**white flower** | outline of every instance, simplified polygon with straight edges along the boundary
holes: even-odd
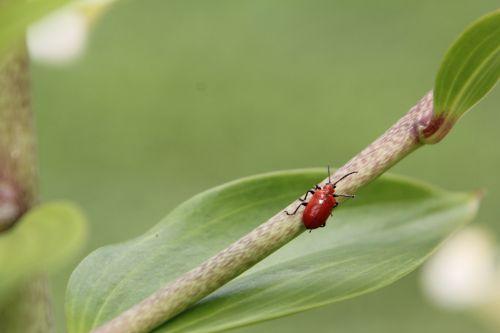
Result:
[[[484,229],[477,227],[468,227],[452,236],[427,263],[423,268],[421,281],[424,292],[435,304],[444,308],[454,310],[463,310],[478,307],[493,300],[496,281],[496,247],[492,236]]]
[[[87,20],[84,14],[71,7],[67,7],[49,15],[40,21],[30,26],[27,36],[28,48],[30,54],[32,58],[38,61],[53,64],[66,64],[78,58],[83,52],[87,43],[88,33],[88,28]]]
[[[27,42],[30,55],[34,60],[54,65],[63,65],[71,62],[81,56],[85,50],[90,29],[95,19],[101,15],[109,6],[115,0],[85,0],[83,1],[75,2],[67,6],[52,13],[29,27],[27,35]]]

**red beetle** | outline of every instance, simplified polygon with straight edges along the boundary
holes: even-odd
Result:
[[[324,227],[329,216],[332,215],[332,210],[339,205],[335,198],[340,197],[354,198],[354,195],[336,194],[335,192],[336,184],[350,175],[357,173],[357,171],[346,174],[334,183],[331,182],[330,175],[330,169],[328,166],[328,174],[329,182],[323,187],[316,185],[314,190],[309,190],[305,195],[303,199],[301,198],[298,199],[303,202],[297,207],[293,213],[285,212],[288,215],[295,215],[301,206],[306,206],[302,216],[303,225],[308,229],[315,229],[319,227]],[[304,202],[310,192],[313,195],[309,202]]]

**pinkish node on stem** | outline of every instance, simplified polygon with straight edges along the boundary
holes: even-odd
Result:
[[[0,178],[0,232],[12,226],[18,219],[22,215],[25,210],[22,204],[22,194],[19,188],[7,180]]]
[[[431,119],[420,131],[421,135],[421,139],[424,143],[429,144],[436,143],[440,141],[446,136],[453,126],[455,122],[451,121],[450,117],[446,117],[442,114],[438,115],[433,115]]]

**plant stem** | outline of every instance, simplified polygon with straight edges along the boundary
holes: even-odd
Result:
[[[46,277],[42,276],[33,279],[15,291],[8,302],[4,304],[0,311],[0,331],[12,333],[40,333],[53,332],[54,325],[51,308],[51,295],[48,288]]]
[[[20,45],[0,61],[0,232],[7,232],[31,206],[35,203],[37,195],[37,184],[36,141],[31,103],[29,60],[25,45]],[[13,292],[13,299],[0,311],[0,331],[5,332],[40,333],[52,332],[54,327],[51,317],[52,309],[48,289],[48,283],[46,277],[37,276],[33,278]]]
[[[239,240],[197,267],[169,283],[142,301],[92,332],[97,333],[133,333],[148,332],[189,307],[242,273],[305,231],[299,214],[292,216],[284,215],[283,210]],[[431,121],[433,113],[433,103],[432,92],[429,92],[402,118],[379,138],[334,173],[333,180],[349,172],[358,171],[356,176],[348,178],[338,185],[338,191],[344,193],[353,193],[360,187],[372,181],[414,150],[423,145],[422,139],[425,135],[425,130]],[[299,202],[295,201],[286,208],[294,209]]]
[[[36,166],[35,139],[33,121],[30,105],[29,61],[25,47],[23,46],[10,54],[6,58],[0,65],[0,233],[14,224],[25,211],[34,203],[36,195],[36,183],[37,179]]]

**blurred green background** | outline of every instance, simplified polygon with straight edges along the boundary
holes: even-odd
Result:
[[[80,259],[97,247],[137,236],[152,226],[174,207],[194,194],[227,181],[253,174],[275,170],[328,165],[340,166],[389,127],[431,88],[440,61],[449,45],[470,22],[498,6],[498,1],[481,0],[407,1],[273,0],[235,1],[121,0],[108,12],[94,29],[85,56],[69,67],[59,68],[33,64],[34,100],[40,141],[41,189],[43,199],[69,198],[80,204],[89,218],[91,227],[88,245],[77,260],[52,278],[59,325],[62,331],[64,289],[70,273]],[[304,313],[240,329],[234,332],[340,332],[491,332],[488,328],[470,316],[442,311],[429,304],[420,294],[417,272],[390,287],[369,295]],[[423,148],[397,165],[393,171],[425,180],[447,189],[464,190],[486,188],[487,192],[477,221],[500,232],[497,222],[500,187],[499,113],[500,95],[498,89],[461,121],[441,144]]]

